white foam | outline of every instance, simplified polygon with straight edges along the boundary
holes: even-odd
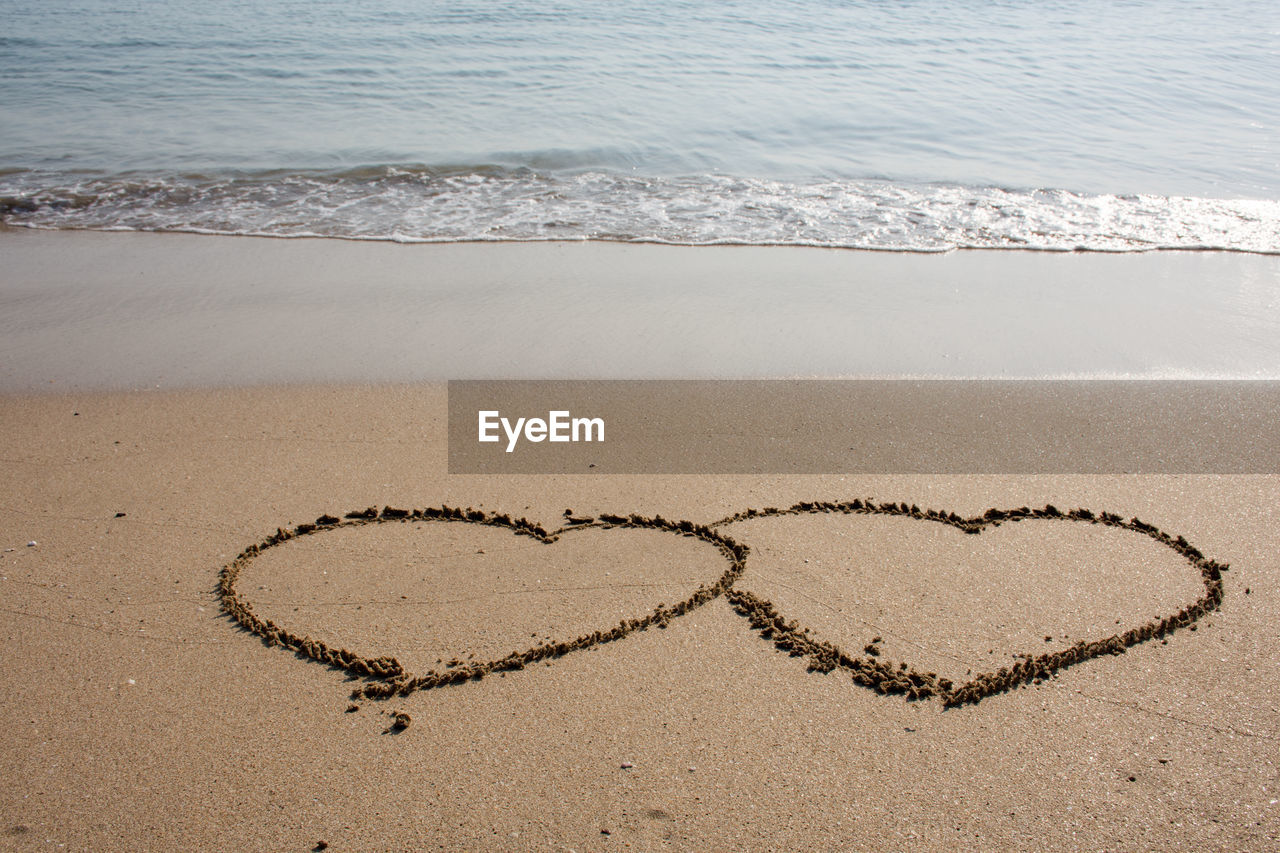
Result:
[[[1280,201],[1127,195],[1091,195],[1058,190],[1018,190],[933,183],[915,184],[873,180],[795,183],[723,176],[650,178],[599,172],[550,174],[487,167],[441,173],[426,168],[389,166],[346,173],[310,172],[225,176],[138,175],[70,180],[54,174],[27,172],[0,177],[0,200],[7,201],[6,224],[46,228],[163,231],[291,237],[327,237],[415,242],[591,240],[689,245],[784,245],[914,252],[942,252],[960,249],[1127,252],[1177,249],[1280,253]]]

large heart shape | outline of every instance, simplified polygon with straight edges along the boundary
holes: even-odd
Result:
[[[1080,509],[1063,512],[1050,505],[1040,509],[991,510],[972,518],[902,504],[857,500],[846,502],[804,502],[785,509],[746,510],[709,525],[715,529],[734,528],[753,548],[750,571],[725,596],[760,634],[791,655],[806,658],[811,672],[847,671],[858,684],[911,699],[940,698],[949,707],[977,701],[1028,682],[1049,678],[1065,668],[1101,655],[1122,653],[1128,648],[1190,626],[1220,605],[1223,593],[1221,573],[1228,567],[1206,557],[1181,536],[1174,537],[1138,519]],[[906,527],[925,522],[939,532],[932,542],[914,541],[904,555],[928,551],[936,565],[948,566],[947,595],[968,595],[980,607],[991,590],[980,589],[994,549],[969,549],[963,560],[956,558],[957,533],[974,535],[1012,524],[1086,525],[1095,536],[1116,530],[1139,535],[1126,545],[1136,552],[1114,555],[1111,573],[1124,583],[1125,559],[1152,562],[1142,547],[1158,551],[1188,578],[1180,598],[1162,599],[1157,606],[1172,614],[1133,622],[1099,637],[1097,607],[1088,592],[1071,602],[1075,625],[1068,629],[1052,614],[982,614],[994,628],[1010,617],[1043,636],[1040,643],[1009,649],[1017,663],[949,679],[884,653],[889,642],[867,630],[885,615],[870,618],[847,604],[882,579],[893,580],[903,554],[884,560],[883,550],[905,531],[879,530],[868,538],[842,543],[836,554],[814,555],[802,530],[789,533],[804,540],[806,550],[789,555],[789,565],[771,565],[778,555],[761,536],[739,532],[777,516],[816,516],[833,514],[869,517]],[[1049,548],[1024,543],[1023,565],[1062,573],[1057,549],[1070,548],[1059,535]],[[936,634],[923,602],[909,602],[917,641]],[[781,607],[747,586],[771,586],[770,596],[787,600]],[[1091,624],[1094,636],[1063,645],[1063,639],[1081,636],[1081,624]],[[1014,583],[1019,578],[1005,571],[999,582]],[[865,630],[868,636],[850,642],[856,630]],[[898,641],[899,658],[906,657],[904,643]],[[791,618],[800,614],[809,624],[803,625]],[[887,590],[880,600],[894,601]],[[900,631],[909,642],[911,630]],[[973,654],[958,657],[973,662]]]
[[[423,509],[370,508],[284,529],[245,549],[221,571],[219,588],[223,610],[238,623],[267,642],[366,679],[355,696],[380,698],[479,679],[490,673],[510,671],[612,641],[656,625],[660,627],[725,592],[744,568],[746,549],[723,534],[690,522],[636,515],[567,519],[566,526],[550,531],[527,520],[499,513],[444,507]],[[595,613],[572,639],[552,637],[562,622],[582,619],[581,608],[558,606],[566,589],[528,569],[540,559],[537,547],[598,535],[608,531],[630,531],[635,535],[687,537],[716,547],[727,563],[718,577],[692,587],[687,580],[671,605],[672,578],[651,585],[658,603],[637,616],[614,613],[615,622]],[[331,591],[348,616],[362,606],[349,594],[355,585],[361,585],[363,601],[378,605],[375,617],[394,635],[407,632],[441,651],[440,666],[416,675],[395,655],[352,651],[311,633],[331,635],[324,619],[316,620],[314,610],[300,615],[292,605],[332,582]],[[398,594],[406,578],[379,590],[379,577],[368,562],[370,541],[358,541],[362,527],[396,524],[400,536],[421,525],[478,526],[482,529],[456,541],[448,562],[454,569],[452,578],[433,573],[439,568],[411,558],[412,550],[400,550],[396,570],[427,574],[428,600],[413,603]],[[531,623],[522,612],[502,626],[468,623],[466,605],[479,597],[495,595],[493,575],[483,575],[473,589],[456,589],[442,598],[441,587],[468,583],[468,567],[478,559],[505,567],[509,586],[504,592],[544,606]],[[471,624],[472,648],[447,648],[451,638],[446,635],[431,636],[432,623],[388,625],[388,610],[398,606],[402,615],[413,613],[416,605],[430,605],[454,624]],[[261,571],[259,604],[268,614],[263,617],[236,585],[244,577]],[[283,552],[285,543],[305,543],[324,534],[327,548],[296,552],[275,566],[265,565]],[[603,577],[607,549],[598,545],[575,561]],[[359,567],[353,571],[332,560],[345,549],[359,551]],[[511,564],[511,534],[530,545],[521,564]],[[614,587],[602,584],[592,603],[608,610],[607,591]],[[533,645],[519,651],[518,637],[537,639]]]

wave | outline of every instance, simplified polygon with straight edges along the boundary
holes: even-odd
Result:
[[[794,182],[717,175],[648,177],[597,170],[543,170],[494,164],[448,166],[372,165],[340,170],[266,170],[253,172],[81,174],[28,170],[0,171],[0,221],[7,225],[49,229],[169,231],[283,237],[319,237],[417,242],[590,240],[688,245],[782,245],[914,252],[942,252],[959,249],[1121,252],[1164,250],[1211,250],[1280,254],[1280,201],[1133,195],[1084,194],[1060,189],[1020,189],[882,180],[818,180]]]

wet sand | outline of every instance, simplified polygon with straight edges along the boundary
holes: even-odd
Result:
[[[1237,379],[1280,378],[1280,256],[1183,252],[1120,255],[982,251],[921,255],[777,247],[688,247],[587,243],[401,245],[377,242],[215,237],[175,234],[16,231],[0,234],[0,390],[232,386],[311,382],[396,382],[488,378],[715,378],[843,377]]]
[[[15,235],[0,242],[15,264],[3,277],[7,322],[0,418],[6,486],[0,509],[0,631],[4,632],[0,836],[13,849],[374,850],[445,849],[1267,849],[1280,837],[1280,630],[1280,476],[1203,474],[449,475],[445,384],[433,380],[436,333],[471,340],[466,356],[496,373],[519,361],[511,339],[483,347],[465,318],[484,314],[473,301],[415,302],[399,313],[390,283],[424,273],[424,258],[491,258],[494,281],[511,274],[500,247],[350,247],[353,267],[334,266],[349,244],[131,235]],[[364,270],[382,301],[324,301],[280,265],[250,274],[268,256],[312,263],[326,256],[325,294],[356,293],[361,253],[414,260]],[[525,262],[583,250],[603,263],[636,247],[508,247]],[[190,284],[216,278],[215,259],[229,264],[251,305]],[[565,329],[586,330],[607,315],[576,315],[563,304]],[[605,373],[621,354],[587,340]],[[348,316],[358,341],[324,340]],[[741,347],[744,332],[725,327],[720,346]],[[54,300],[33,282],[79,293]],[[995,686],[979,695],[957,695],[968,682]],[[535,370],[572,373],[568,363],[546,361]],[[43,361],[10,341],[15,327]],[[643,370],[676,370],[651,355]],[[848,262],[819,252],[812,264]]]

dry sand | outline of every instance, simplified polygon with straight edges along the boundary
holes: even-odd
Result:
[[[0,844],[17,849],[294,850],[471,849],[1269,849],[1280,835],[1280,557],[1280,478],[1273,476],[448,476],[443,385],[14,395],[0,399],[6,489],[0,504],[0,619],[3,635]],[[1065,669],[1052,679],[954,708],[867,690],[842,669],[816,674],[753,630],[722,595],[649,630],[517,670],[386,700],[353,700],[349,675],[264,643],[219,612],[218,574],[243,549],[282,528],[365,507],[469,506],[560,526],[564,514],[638,513],[707,524],[744,509],[870,497],[974,516],[991,507],[1082,507],[1142,518],[1228,564],[1222,606],[1188,629]],[[958,679],[1170,613],[1204,592],[1196,571],[1182,556],[1130,530],[1057,520],[1010,522],[976,536],[902,516],[808,514],[745,520],[716,529],[752,547],[736,587],[772,600],[779,612],[857,654],[878,635],[880,656]],[[579,530],[548,546],[498,527],[396,522],[323,531],[272,547],[242,570],[239,591],[267,619],[365,655],[398,655],[416,673],[609,628],[716,582],[731,561],[711,543],[652,530]]]

